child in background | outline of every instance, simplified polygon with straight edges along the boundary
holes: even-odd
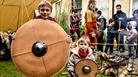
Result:
[[[108,53],[112,54],[113,52],[113,46],[114,34],[113,35],[114,31],[114,27],[113,27],[115,23],[114,20],[115,19],[109,19],[109,25],[107,27],[107,38],[106,42],[107,40],[105,50],[104,52],[107,53],[109,48],[110,48],[110,52]]]
[[[80,36],[80,20],[81,20],[77,13],[77,10],[74,9],[72,12],[72,15],[70,17],[70,30],[72,41],[75,42],[76,41],[75,38],[75,31],[77,34],[79,40]]]
[[[3,45],[2,36],[2,32],[0,32],[0,54],[2,49],[3,51]]]
[[[51,17],[50,15],[52,12],[52,7],[51,3],[46,0],[42,0],[39,5],[38,7],[38,11],[40,15],[37,16],[36,19],[41,19],[48,20],[46,19],[56,22],[55,18]]]
[[[72,49],[71,52],[71,53],[67,67],[68,69],[69,77],[76,77],[75,71],[74,67],[75,69],[75,65],[78,64],[76,63],[83,59],[90,59],[95,61],[95,56],[94,58],[92,50],[89,46],[89,42],[90,44],[89,38],[85,37],[81,37],[77,42],[77,47]]]
[[[132,47],[134,47],[134,44],[133,46],[134,42],[138,41],[137,40],[137,35],[138,37],[136,27],[137,26],[137,22],[133,21],[129,22],[129,23],[127,27],[127,33],[126,31],[127,38],[128,50],[129,48],[128,52],[129,50],[128,54],[129,52],[128,56],[130,57],[135,53],[131,52],[135,50],[132,50]],[[136,54],[136,56],[137,56],[137,55]]]

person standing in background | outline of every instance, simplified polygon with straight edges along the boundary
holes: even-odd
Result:
[[[75,42],[75,31],[78,37],[79,40],[80,36],[80,20],[81,20],[78,15],[77,12],[78,11],[74,9],[72,12],[72,15],[70,17],[70,30],[72,41]]]
[[[114,38],[113,40],[114,36],[113,34],[114,32],[114,26],[115,22],[114,19],[110,18],[112,19],[109,19],[109,25],[107,27],[107,39],[106,46],[104,52],[107,53],[108,53],[108,49],[109,50],[109,54],[112,54],[113,52],[113,44]]]
[[[85,31],[85,35],[89,37],[91,44],[91,45],[95,47],[97,44],[97,34],[98,36],[97,29],[97,23],[95,13],[95,0],[89,0],[88,7],[88,9],[85,14],[85,28],[86,26]]]
[[[135,41],[137,41],[136,54],[136,58],[138,58],[138,13],[138,9],[136,9],[135,11],[134,9],[133,16],[134,17],[128,18],[127,22],[128,20],[128,22],[135,21],[137,24],[137,26],[135,28],[137,31],[137,40]]]
[[[125,50],[124,43],[124,39],[123,30],[126,30],[127,22],[127,18],[126,13],[125,13],[121,10],[122,6],[119,4],[117,4],[116,7],[117,11],[116,14],[113,15],[114,20],[115,20],[114,30],[119,32],[115,33],[114,34],[115,39],[116,37],[117,44],[122,44],[117,47],[117,48],[120,52],[124,52]]]
[[[106,20],[102,15],[102,11],[98,10],[96,14],[97,19],[98,33],[97,42],[98,42],[97,46],[97,50],[103,52],[103,48],[104,38],[103,40],[104,36],[104,31],[106,28]]]
[[[134,47],[133,49],[134,45],[134,44],[137,40],[137,32],[135,26],[137,26],[137,23],[134,21],[132,21],[128,23],[127,30],[127,35],[126,33],[127,37],[128,51],[128,56],[131,57],[134,55],[133,50],[134,52]],[[137,57],[137,56],[136,55],[136,57]]]
[[[133,21],[137,22],[137,24],[138,24],[138,9],[136,9],[135,11],[134,9],[133,16],[133,17],[127,19],[128,22]],[[138,30],[138,25],[136,26],[137,32]]]

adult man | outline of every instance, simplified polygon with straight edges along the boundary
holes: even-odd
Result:
[[[119,45],[118,51],[119,50],[122,52],[124,52],[125,48],[123,44],[124,44],[124,39],[123,30],[125,30],[127,25],[127,18],[126,13],[124,13],[121,9],[121,5],[119,4],[117,5],[116,6],[117,11],[116,14],[113,15],[114,21],[115,19],[115,23],[114,30],[119,32],[115,33],[114,34],[115,39],[116,37],[117,44],[120,44],[122,45]]]
[[[106,28],[106,20],[102,15],[102,11],[98,10],[96,13],[97,20],[98,30],[98,35],[97,42],[98,42],[97,46],[97,50],[103,52],[103,45],[104,41],[103,37],[104,35],[104,31]]]

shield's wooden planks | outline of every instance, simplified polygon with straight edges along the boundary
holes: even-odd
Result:
[[[19,69],[25,74],[30,77],[48,77],[54,74],[60,70],[65,64],[68,58],[69,50],[69,44],[68,42],[69,40],[67,35],[61,27],[56,23],[52,21],[46,20],[37,19],[33,19],[23,25],[17,30],[15,39],[13,40],[12,45],[12,58],[18,69]],[[32,51],[32,47],[34,44],[35,43],[39,41],[43,42],[41,43],[35,47],[39,46],[36,49],[36,53],[40,52],[40,54],[43,50],[45,51],[47,52],[42,55],[38,56],[36,56]],[[46,51],[46,50],[45,47],[43,48],[43,43],[46,45],[48,50]]]
[[[94,61],[87,59],[83,59],[85,60],[80,60],[75,66],[75,72],[78,77],[96,77],[98,71],[98,67],[96,63]]]

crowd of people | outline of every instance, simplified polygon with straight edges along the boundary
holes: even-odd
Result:
[[[76,41],[76,45],[72,44],[73,45],[71,48],[71,53],[68,64],[68,68],[69,76],[72,77],[76,77],[75,70],[75,64],[79,61],[83,59],[88,59],[95,60],[95,55],[94,58],[90,57],[89,53],[91,53],[92,51],[92,56],[94,54],[93,52],[96,51],[100,51],[102,55],[103,56],[107,56],[107,54],[113,55],[114,51],[115,50],[121,53],[126,51],[127,49],[128,51],[128,57],[136,56],[134,57],[138,58],[138,36],[138,9],[135,9],[132,15],[134,16],[130,18],[127,17],[126,13],[122,11],[122,7],[121,4],[117,4],[116,7],[116,12],[111,19],[110,17],[108,21],[107,22],[107,18],[105,18],[102,14],[102,10],[95,9],[95,1],[93,0],[89,0],[88,7],[88,9],[85,14],[85,30],[82,35],[81,37],[79,32],[80,28],[80,19],[77,14],[77,11],[75,11],[75,13],[73,9],[73,13],[71,16],[72,17],[70,21],[71,23],[70,27],[71,35],[73,42],[75,41],[73,35],[76,32],[78,36],[78,38]],[[116,43],[114,43],[114,40],[116,40]],[[88,41],[85,41],[89,39],[89,43]],[[115,49],[115,44],[117,45]],[[134,52],[135,50],[136,54]],[[106,38],[105,36],[106,33]],[[88,48],[90,47],[91,49]],[[73,31],[72,29],[73,27]],[[81,44],[80,42],[81,40]],[[126,46],[127,44],[127,48]],[[106,30],[108,31],[105,31]],[[124,38],[125,37],[127,38]]]
[[[7,60],[11,59],[11,55],[10,54],[12,53],[10,52],[12,39],[15,34],[15,32],[10,31],[12,30],[7,30],[9,31],[0,32],[0,60]]]
[[[128,56],[130,56],[130,58],[133,54],[132,51],[134,43],[136,42],[137,49],[138,47],[137,43],[138,43],[137,38],[138,40],[138,33],[137,35],[138,29],[138,9],[136,9],[133,13],[133,17],[131,18],[127,18],[126,13],[125,13],[121,10],[122,6],[120,4],[116,5],[116,12],[113,16],[113,18],[110,18],[107,22],[107,17],[106,19],[103,15],[102,17],[102,11],[97,9],[95,9],[95,2],[94,0],[90,0],[88,4],[88,8],[85,14],[85,29],[81,37],[80,32],[81,19],[78,15],[77,12],[78,11],[74,9],[72,10],[72,14],[70,17],[70,35],[72,39],[73,42],[71,43],[70,56],[68,62],[68,66],[67,64],[69,74],[71,77],[75,77],[75,73],[74,68],[76,63],[82,59],[90,59],[94,61],[95,61],[95,57],[93,54],[94,49],[95,49],[104,53],[101,55],[112,54],[113,54],[114,50],[114,39],[116,39],[117,46],[117,50],[121,52],[124,52],[126,49],[124,45],[125,44],[124,40],[124,36],[127,36],[126,44],[128,45]],[[16,33],[9,30],[10,31],[0,32],[0,58],[4,58],[4,54],[5,55],[9,54],[8,57],[5,58],[10,58],[10,49],[11,42],[15,34]],[[40,15],[35,18],[37,19],[50,20],[56,22],[56,20],[52,17],[50,15],[52,12],[52,5],[47,1],[43,1],[39,4],[38,11]],[[78,38],[76,41],[74,37],[75,32],[77,34]],[[105,31],[107,29],[107,35],[105,38]],[[136,56],[138,59],[138,51],[136,51]],[[104,50],[104,42],[106,45]],[[105,43],[105,39],[106,39],[106,43]],[[77,43],[73,43],[77,41]]]
[[[107,17],[106,19],[103,15],[102,17],[102,11],[97,9],[96,11],[93,2],[89,2],[88,7],[88,9],[85,14],[85,30],[83,35],[84,35],[88,36],[92,44],[97,47],[97,51],[106,52],[106,54],[109,48],[111,50],[109,50],[111,54],[113,53],[114,43],[114,39],[115,39],[117,44],[117,48],[116,49],[121,52],[125,52],[126,49],[125,46],[127,43],[129,47],[129,56],[133,55],[132,54],[131,49],[132,45],[131,46],[128,44],[131,44],[137,43],[137,39],[138,23],[138,9],[134,10],[134,11],[132,15],[134,16],[130,18],[127,17],[125,12],[122,11],[122,6],[120,4],[116,5],[116,12],[113,16],[113,18],[110,18],[107,22]],[[71,21],[70,19],[71,25],[70,31],[71,33],[71,37],[74,43],[74,32],[75,34],[75,31],[78,36],[78,40],[80,37],[80,19],[77,14],[77,11],[75,11],[75,13],[73,9],[73,13],[71,16]],[[104,48],[104,44],[106,40],[105,50]],[[125,41],[124,39],[125,35],[127,37]],[[105,33],[105,31],[107,28],[107,33]],[[106,38],[105,35],[105,34],[107,34]],[[137,56],[138,58],[138,55],[136,55]],[[78,18],[75,18],[76,17]],[[132,35],[129,35],[130,34]]]

